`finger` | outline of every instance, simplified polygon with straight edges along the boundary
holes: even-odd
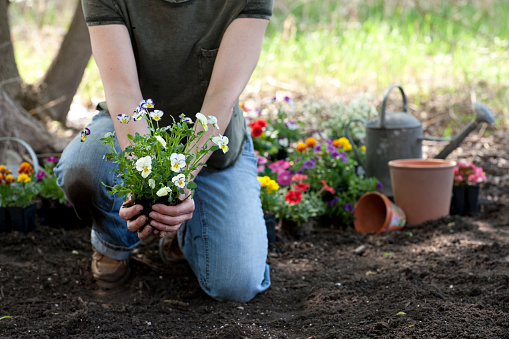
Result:
[[[123,219],[127,221],[131,220],[133,219],[143,211],[143,206],[139,204],[138,204],[131,206],[129,205],[129,201],[125,203],[124,203],[122,207],[119,211],[119,216]]]
[[[149,225],[146,225],[142,230],[138,232],[138,237],[141,239],[145,239],[149,237],[152,233],[153,229],[154,228]]]

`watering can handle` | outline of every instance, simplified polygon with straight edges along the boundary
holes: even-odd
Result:
[[[395,88],[399,89],[402,95],[403,101],[403,112],[407,113],[408,111],[407,106],[407,99],[405,93],[403,89],[400,85],[393,85],[386,90],[383,101],[381,109],[381,114],[380,125],[382,129],[386,129],[385,122],[385,114],[386,106],[390,91]]]
[[[357,159],[360,165],[364,168],[366,168],[359,153],[351,136],[349,127],[352,122],[362,122],[365,126],[367,122],[363,119],[357,118],[353,119],[352,119],[346,124],[345,128],[346,136],[350,143]]]

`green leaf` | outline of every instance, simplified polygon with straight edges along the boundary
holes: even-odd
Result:
[[[214,151],[218,150],[219,148],[219,146],[215,145],[211,147],[210,147],[209,151],[213,152]]]
[[[398,315],[405,315],[406,313],[401,311],[396,314]]]
[[[133,140],[133,136],[129,134],[127,135],[128,139],[132,141]]]
[[[192,189],[197,187],[197,184],[194,182],[192,181],[188,183],[187,186],[188,189]]]
[[[5,319],[10,319],[13,317],[9,316],[2,316],[1,318],[0,316],[0,320]]]

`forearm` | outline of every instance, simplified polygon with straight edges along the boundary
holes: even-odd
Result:
[[[237,19],[232,22],[226,31],[223,37],[214,66],[210,83],[200,112],[207,117],[211,114],[217,118],[220,130],[214,132],[212,128],[205,132],[204,136],[200,141],[198,147],[203,146],[210,136],[217,133],[224,134],[232,116],[233,108],[251,76],[257,64],[261,50],[264,34],[269,20],[255,19]],[[210,153],[199,162],[205,163],[210,156]],[[197,175],[200,169],[193,174]]]

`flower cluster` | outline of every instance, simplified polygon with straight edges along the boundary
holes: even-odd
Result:
[[[48,199],[48,200],[56,203],[57,202],[61,204],[66,204],[68,203],[62,190],[57,184],[57,180],[54,173],[54,169],[58,162],[58,157],[47,157],[44,161],[43,169],[39,170],[36,175],[36,178],[39,184],[40,190],[40,196],[44,199]]]
[[[276,193],[279,189],[279,184],[268,176],[259,176],[258,179],[260,181],[261,185],[260,191],[260,195],[262,206],[263,211],[269,214],[273,212],[276,207],[280,202],[280,196]]]
[[[211,136],[200,146],[204,133],[210,125],[219,130],[217,118],[213,116],[206,116],[201,113],[196,113],[196,124],[201,125],[204,131],[198,131],[194,128],[192,119],[182,114],[179,121],[174,120],[172,125],[163,127],[158,126],[164,111],[154,109],[154,102],[150,99],[141,101],[134,111],[132,117],[134,121],[143,119],[147,121],[149,133],[141,135],[137,132],[134,136],[127,133],[125,127],[131,120],[131,116],[124,114],[118,114],[117,119],[122,126],[130,143],[122,152],[117,151],[115,144],[116,137],[114,133],[108,133],[97,141],[108,148],[107,159],[113,162],[119,166],[115,171],[120,180],[114,187],[108,187],[111,194],[117,194],[122,197],[129,193],[133,193],[133,201],[146,200],[154,202],[177,203],[179,196],[186,193],[185,188],[192,192],[195,187],[193,171],[206,164],[199,161],[208,153],[221,149],[225,154],[228,150],[228,138],[220,134],[216,136]],[[86,127],[82,133],[82,141],[91,133]],[[209,140],[213,145],[209,145]]]
[[[469,185],[475,185],[486,181],[486,176],[482,168],[482,167],[477,166],[472,163],[458,162],[457,166],[454,169],[454,186]]]
[[[357,173],[357,162],[351,145],[348,139],[340,135],[329,139],[322,137],[330,132],[312,130],[305,132],[303,127],[312,124],[305,124],[303,119],[290,119],[286,111],[293,113],[294,104],[292,100],[286,97],[283,101],[272,100],[271,105],[277,103],[290,109],[267,110],[266,106],[258,110],[260,114],[251,120],[250,126],[255,148],[258,153],[258,175],[268,177],[279,185],[279,189],[274,193],[279,199],[272,199],[279,203],[271,210],[276,213],[279,218],[301,223],[308,219],[329,215],[336,223],[346,226],[353,223],[353,216],[355,203],[364,193],[380,189],[381,185],[376,178],[367,178]],[[285,136],[286,140],[281,144],[281,136]],[[307,112],[302,112],[300,116],[306,116]],[[261,120],[264,120],[263,126],[259,125]]]
[[[32,203],[39,192],[39,188],[35,179],[34,178],[34,171],[32,166],[26,162],[22,162],[18,169],[18,177],[15,179],[11,170],[7,169],[4,165],[0,165],[0,207],[26,207]]]

